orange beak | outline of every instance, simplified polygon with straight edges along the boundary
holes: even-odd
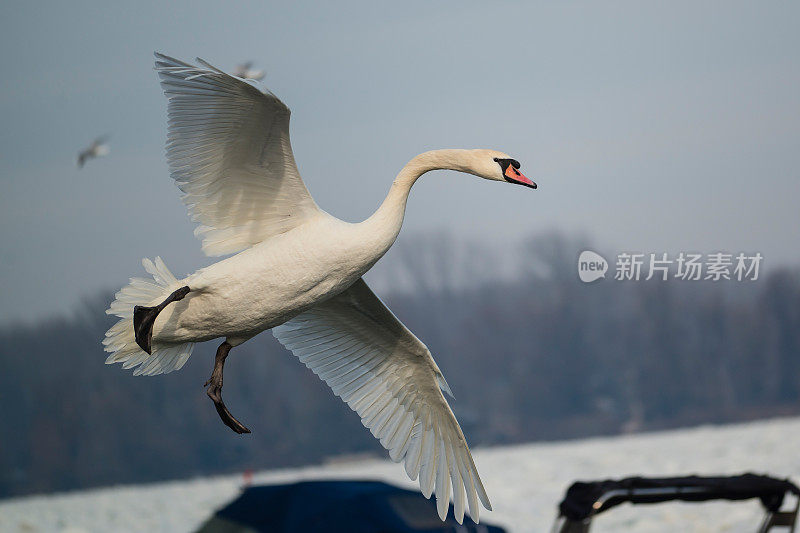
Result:
[[[510,164],[506,169],[504,175],[505,179],[511,183],[515,183],[526,186],[535,189],[537,188],[537,184],[522,174],[515,168]]]

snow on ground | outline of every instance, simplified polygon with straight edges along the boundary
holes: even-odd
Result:
[[[475,450],[474,456],[495,510],[483,513],[481,519],[507,527],[512,532],[548,531],[554,519],[557,505],[567,487],[574,481],[633,475],[732,474],[750,471],[800,480],[800,417],[726,426],[709,426],[657,433]],[[0,501],[0,531],[77,533],[119,531],[173,532],[192,531],[240,491],[242,475],[233,475],[145,485],[112,487],[88,491],[28,497]],[[744,502],[676,503],[634,507],[625,504],[598,517],[592,532],[633,531],[640,532],[709,531],[754,532],[763,514],[757,501]],[[365,461],[256,473],[254,484],[278,483],[323,478],[367,478],[384,480],[412,488],[416,484],[407,480],[402,466],[389,461],[369,460]]]

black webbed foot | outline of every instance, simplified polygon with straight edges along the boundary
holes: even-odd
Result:
[[[203,386],[208,386],[207,393],[214,403],[215,408],[223,423],[238,434],[251,433],[249,429],[240,422],[229,412],[222,399],[223,370],[225,359],[233,346],[226,341],[221,344],[218,348],[215,359],[215,366],[211,376]]]
[[[189,286],[184,286],[171,293],[161,304],[151,307],[135,305],[133,318],[135,338],[137,344],[149,355],[152,351],[152,333],[154,322],[161,311],[169,304],[173,302],[182,300],[190,291]]]

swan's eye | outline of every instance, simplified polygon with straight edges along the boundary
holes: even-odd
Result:
[[[493,158],[493,160],[499,164],[504,174],[505,174],[508,168],[512,166],[515,170],[520,168],[520,163],[513,159],[509,159]]]

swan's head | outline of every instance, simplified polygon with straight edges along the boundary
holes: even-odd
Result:
[[[496,181],[502,181],[517,184],[536,189],[537,185],[520,172],[520,163],[505,153],[493,150],[468,150],[469,154],[468,159],[469,163],[464,170],[470,173],[483,178]]]

